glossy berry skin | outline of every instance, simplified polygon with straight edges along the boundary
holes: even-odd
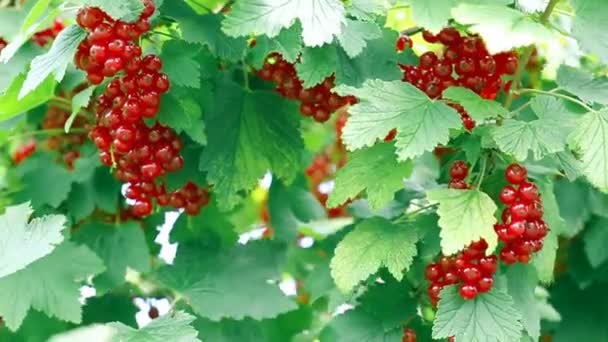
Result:
[[[478,294],[478,290],[476,286],[472,285],[465,285],[460,288],[459,292],[462,298],[469,300],[475,299],[476,298]]]
[[[400,52],[404,52],[407,49],[411,49],[413,45],[413,43],[410,37],[406,35],[400,35],[396,43],[396,51]]]
[[[504,187],[500,196],[501,202],[507,206],[503,211],[502,219],[503,223],[494,226],[499,239],[504,245],[500,253],[500,260],[507,264],[513,264],[517,262],[524,263],[530,262],[533,253],[540,251],[543,246],[543,240],[549,230],[543,219],[542,199],[535,184],[527,180],[527,170],[519,164],[510,164],[505,173],[505,179],[512,184]]]
[[[463,180],[467,177],[469,173],[469,169],[465,162],[460,160],[453,163],[450,169],[450,176],[451,176],[453,180]]]
[[[88,32],[88,37],[79,44],[75,59],[76,66],[85,71],[90,84],[101,84],[107,76],[112,78],[106,87],[104,93],[97,98],[95,109],[96,115],[96,126],[91,130],[90,137],[99,150],[102,163],[115,168],[115,176],[119,181],[129,184],[126,196],[135,201],[130,213],[135,217],[144,217],[152,214],[155,204],[182,209],[187,215],[198,215],[203,207],[209,203],[209,194],[206,188],[190,182],[177,189],[167,190],[161,177],[169,173],[179,171],[185,165],[181,152],[184,144],[173,130],[158,123],[149,126],[142,120],[156,118],[160,108],[161,95],[170,89],[170,79],[162,71],[163,61],[156,55],[142,56],[141,47],[137,45],[140,36],[150,29],[149,18],[156,10],[153,0],[143,0],[144,9],[138,21],[130,23],[115,20],[97,8],[85,7],[77,15],[77,23]]]
[[[480,293],[484,293],[490,290],[493,285],[493,276],[497,269],[497,259],[494,255],[486,256],[486,251],[488,247],[488,243],[484,240],[479,240],[472,243],[461,252],[456,255],[448,257],[443,257],[437,262],[428,265],[425,272],[425,277],[430,283],[427,290],[432,304],[435,305],[439,302],[439,294],[445,286],[457,284],[460,286],[460,294],[465,300],[474,299]]]
[[[508,166],[505,172],[505,177],[508,182],[512,184],[520,184],[526,180],[527,176],[527,170],[522,166],[519,164],[515,163]]]

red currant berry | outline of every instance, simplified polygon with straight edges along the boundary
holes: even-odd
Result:
[[[538,193],[538,188],[533,184],[525,181],[520,184],[518,192],[520,200],[527,204],[533,203],[539,200],[540,198],[539,191]]]
[[[478,293],[478,289],[473,285],[464,285],[459,290],[461,297],[467,300],[471,300],[476,298]]]
[[[517,200],[518,196],[518,192],[516,189],[511,186],[505,186],[502,190],[499,196],[501,202],[506,205],[510,205],[514,203]]]
[[[512,184],[520,184],[526,180],[527,176],[527,172],[526,168],[519,164],[515,163],[508,166],[505,172],[505,177],[508,182]]]

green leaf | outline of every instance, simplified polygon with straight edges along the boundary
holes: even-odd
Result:
[[[247,319],[237,321],[225,319],[219,322],[214,322],[199,318],[194,323],[195,328],[200,332],[201,337],[204,341],[223,342],[257,342],[261,341],[268,342],[282,342],[295,340],[297,335],[310,327],[312,323],[312,313],[310,309],[303,307],[301,308],[278,316],[274,319],[269,319],[258,321]]]
[[[247,36],[253,32],[257,34],[264,34],[271,38],[277,36],[282,29],[290,27],[297,18],[300,22],[302,27],[303,41],[306,46],[319,46],[333,41],[333,37],[341,32],[341,26],[345,19],[345,10],[343,4],[338,0],[317,0],[311,1],[289,0],[241,0],[233,5],[231,11],[222,23],[222,28],[226,34],[234,37]]]
[[[531,106],[536,115],[540,119],[527,122],[512,120],[508,120],[500,126],[492,130],[492,135],[497,145],[503,152],[511,154],[518,160],[524,161],[528,156],[530,150],[534,159],[541,159],[548,154],[561,153],[563,154],[557,158],[563,158],[566,151],[567,136],[574,130],[578,116],[567,108],[563,100],[544,95],[538,96],[531,100]]]
[[[94,199],[96,191],[90,183],[84,184],[74,183],[68,196],[66,203],[67,208],[70,216],[74,222],[78,222],[92,214],[95,209],[95,203]]]
[[[547,41],[552,39],[552,34],[550,30],[526,14],[514,9],[502,5],[488,4],[478,4],[462,3],[450,11],[455,19],[462,24],[470,25],[469,30],[476,33],[479,33],[484,40],[487,48],[490,53],[496,53],[509,50],[517,47],[530,45]]]
[[[541,119],[527,122],[510,119],[503,122],[502,126],[497,126],[492,131],[492,137],[500,149],[502,151],[513,156],[520,161],[526,160],[530,151],[534,159],[538,160],[549,154],[565,151],[568,134],[573,130],[562,125],[556,119]]]
[[[597,283],[589,288],[582,290],[568,277],[562,281],[558,282],[552,290],[551,295],[552,301],[562,318],[553,335],[553,342],[560,342],[583,341],[603,341],[608,340],[608,330],[606,327],[604,318],[608,313],[608,302],[605,295],[605,284]]]
[[[272,52],[279,52],[285,60],[291,63],[295,63],[299,57],[302,47],[301,29],[299,25],[293,25],[291,28],[282,30],[277,37],[270,38],[264,35],[256,37],[256,45],[251,49],[250,53],[252,61],[252,65],[256,68],[260,69],[267,57]]]
[[[23,98],[18,97],[19,92],[25,80],[25,75],[22,74],[15,78],[4,94],[0,98],[0,121],[5,121],[17,115],[28,111],[45,103],[53,97],[56,84],[55,80],[51,77],[48,78],[33,91]]]
[[[200,71],[200,65],[195,58],[197,54],[198,49],[194,46],[182,40],[170,40],[163,45],[161,56],[163,63],[163,72],[167,74],[171,80],[172,84],[199,89],[201,76]]]
[[[0,62],[0,95],[3,95],[19,74],[26,72],[26,69],[32,59],[39,54],[39,48],[32,43],[23,46],[18,51],[7,63]],[[21,85],[17,91],[20,89]]]
[[[574,181],[583,175],[581,162],[575,158],[575,157],[571,152],[567,151],[568,152],[559,152],[552,156],[552,159],[556,161],[560,167],[564,172],[569,181]]]
[[[608,240],[608,218],[596,218],[590,224],[584,235],[583,239],[585,246],[585,252],[590,264],[594,269],[598,267],[608,260],[608,252],[605,247]]]
[[[442,103],[431,100],[421,91],[410,84],[399,81],[393,81],[367,80],[361,89],[347,86],[340,86],[334,89],[341,95],[354,95],[359,99],[359,103],[349,108],[350,117],[343,131],[342,139],[350,150],[354,150],[374,145],[377,140],[383,140],[392,129],[397,128],[396,144],[398,159],[403,161],[421,155],[426,151],[431,151],[439,144],[446,144],[449,140],[449,130],[458,128],[462,126],[459,116],[453,109]]]
[[[261,177],[269,170],[277,177],[288,184],[299,170],[300,153],[303,145],[297,126],[299,121],[293,104],[280,98],[277,94],[259,91],[255,92],[244,92],[240,86],[232,83],[226,83],[215,93],[218,97],[206,119],[207,127],[214,127],[207,130],[208,142],[201,159],[201,169],[207,172],[207,179],[214,187],[214,191],[221,206],[225,208],[233,208],[241,197],[239,193],[253,189]]]
[[[608,33],[604,30],[600,28],[608,12],[608,4],[601,0],[571,0],[571,4],[576,14],[572,20],[572,34],[578,41],[580,45],[584,50],[597,54],[604,63],[608,63]]]
[[[202,341],[198,337],[198,332],[190,325],[197,317],[181,311],[174,312],[176,313],[166,315],[152,321],[144,327],[138,330],[125,325],[121,323],[111,323],[107,325],[111,327],[116,331],[113,337],[113,341],[144,342],[164,342],[168,341],[191,342],[198,342]]]
[[[196,246],[186,245],[180,245],[174,265],[161,268],[158,276],[162,283],[178,291],[192,307],[197,315],[216,321],[226,318],[241,319],[248,317],[258,320],[275,317],[280,314],[296,309],[297,305],[282,293],[277,285],[269,283],[268,279],[277,279],[280,274],[280,266],[283,256],[283,250],[276,245],[260,242],[251,242],[245,246],[238,246],[228,250],[216,252]]]
[[[65,121],[64,129],[66,133],[69,133],[72,125],[76,117],[79,113],[82,108],[87,107],[90,101],[92,94],[96,87],[94,86],[90,86],[75,95],[72,99],[72,111],[70,116],[66,122]]]
[[[80,294],[79,290],[80,286],[77,281],[86,279],[87,277],[101,272],[104,268],[101,260],[87,248],[82,246],[76,246],[68,241],[59,246],[50,254],[34,262],[24,269],[0,279],[0,292],[12,295],[0,297],[0,310],[3,314],[3,318],[8,328],[14,331],[20,326],[30,308],[43,312],[49,316],[75,323],[81,322],[81,305],[79,301]]]
[[[416,247],[417,237],[416,230],[409,224],[396,225],[381,217],[374,217],[361,222],[356,226],[354,230],[345,236],[336,248],[334,257],[331,262],[331,273],[339,289],[345,292],[351,291],[359,282],[366,279],[382,267],[386,267],[396,280],[403,279],[403,272],[408,269],[417,253]]]
[[[33,262],[51,253],[64,239],[62,232],[65,228],[66,218],[60,215],[49,215],[42,217],[29,220],[32,210],[28,202],[20,205],[6,207],[5,213],[0,216],[0,239],[1,243],[0,252],[0,278],[9,275],[26,267]]]
[[[375,23],[371,22],[357,21],[346,18],[346,22],[343,26],[341,32],[337,37],[340,44],[349,57],[353,58],[359,55],[367,46],[367,41],[380,38],[382,37],[382,32],[380,27]]]
[[[157,118],[158,121],[164,125],[168,126],[179,132],[192,125],[191,118],[186,114],[183,106],[176,93],[171,91],[168,93],[163,95],[161,101],[159,112]]]
[[[286,186],[281,182],[277,180],[273,180],[269,193],[268,200],[268,208],[270,216],[270,225],[274,230],[276,238],[282,241],[293,241],[297,236],[299,228],[304,224],[327,217],[326,216],[326,210],[311,192],[304,179],[295,182],[290,186]]]
[[[117,225],[94,222],[80,227],[78,233],[75,237],[76,241],[85,244],[103,260],[106,267],[106,271],[95,278],[94,282],[99,291],[107,290],[117,287],[125,282],[125,278],[127,267],[143,273],[150,271],[150,256],[143,231],[141,226],[134,222]]]
[[[133,22],[138,20],[144,8],[143,2],[140,0],[78,0],[82,5],[99,7],[107,13],[113,18],[129,22]]]
[[[544,248],[536,254],[533,259],[533,263],[537,271],[539,279],[544,283],[549,283],[553,281],[555,264],[558,245],[558,235],[562,234],[567,230],[566,223],[560,214],[560,211],[554,191],[554,186],[552,182],[544,181],[538,182],[539,190],[543,200],[543,208],[544,214],[543,218],[547,224],[550,230],[544,241]]]
[[[60,82],[64,77],[68,64],[72,61],[78,46],[82,40],[86,37],[86,33],[83,29],[76,25],[71,25],[60,32],[50,49],[46,54],[36,57],[32,62],[28,73],[18,96],[20,100],[40,85],[52,74],[57,82]]]
[[[350,154],[346,165],[337,172],[335,182],[335,187],[331,193],[327,205],[331,207],[337,207],[350,199],[354,199],[359,193],[365,190],[371,209],[378,209],[384,206],[393,199],[395,192],[404,188],[404,180],[412,173],[413,163],[409,160],[401,163],[396,160],[394,143],[381,143],[369,148],[361,149]]]
[[[490,118],[495,118],[499,116],[504,116],[508,115],[508,111],[498,102],[484,99],[469,89],[461,87],[451,87],[443,92],[443,97],[450,100],[457,102],[465,108],[465,109],[472,118],[477,121],[481,121]]]
[[[534,292],[538,281],[534,268],[527,265],[519,264],[511,266],[506,274],[507,278],[508,290],[509,295],[513,298],[514,305],[522,315],[522,323],[526,332],[535,341],[539,340],[541,329],[540,322],[541,318]]]
[[[300,63],[296,63],[296,67],[298,78],[302,80],[304,88],[310,88],[320,83],[334,72],[337,61],[336,51],[333,45],[314,48],[306,48],[304,49],[300,58]]]
[[[577,96],[588,103],[592,103],[596,102],[601,104],[608,105],[608,78],[604,76],[596,78],[594,78],[592,74],[584,70],[578,68],[574,68],[566,65],[562,65],[558,68],[556,82],[562,90],[563,89]]]
[[[41,18],[44,13],[48,8],[52,0],[37,0],[35,4],[31,8],[24,20],[22,26],[21,30],[26,31],[32,26]]]
[[[403,75],[400,69],[394,67],[398,62],[410,64],[415,63],[417,60],[413,53],[409,51],[403,54],[395,54],[395,42],[398,37],[397,32],[387,29],[383,29],[381,38],[368,41],[367,46],[357,57],[352,58],[342,49],[337,49],[338,63],[335,70],[336,78],[336,84],[344,84],[359,87],[368,79],[379,79],[387,81],[401,80]]]
[[[135,317],[138,309],[135,305],[131,296],[127,293],[123,294],[109,294],[102,296],[97,295],[97,297],[87,298],[85,305],[83,307],[82,324],[84,325],[94,323],[105,323],[118,321],[133,327],[137,326],[136,318]]]
[[[353,0],[349,2],[351,6],[347,9],[350,15],[351,15],[362,20],[373,20],[375,15],[381,13],[386,10],[385,6],[384,1],[380,0]]]
[[[71,189],[72,175],[63,165],[57,164],[50,156],[46,154],[40,157],[28,159],[23,166],[33,166],[25,171],[22,177],[22,181],[23,187],[18,195],[25,200],[31,200],[32,206],[36,209],[46,205],[56,208],[67,198]]]
[[[359,300],[360,304],[354,309],[333,317],[329,323],[323,329],[319,337],[320,341],[339,342],[363,341],[368,342],[400,342],[403,335],[402,323],[414,316],[416,304],[409,296],[408,289],[390,279],[386,284],[378,284],[370,288]]]
[[[581,151],[581,156],[583,172],[592,185],[605,192],[608,192],[608,108],[597,112],[590,112],[581,117],[575,130],[569,137],[570,143]]]
[[[478,190],[435,189],[427,192],[427,198],[431,201],[437,201],[439,205],[437,212],[440,218],[439,223],[441,230],[440,234],[442,251],[444,255],[452,255],[462,250],[471,243],[481,239],[485,239],[489,245],[488,252],[493,251],[497,244],[496,234],[494,231],[493,226],[497,221],[493,214],[498,210],[493,200],[486,194]]]
[[[202,118],[203,113],[200,107],[196,102],[191,99],[185,99],[182,101],[182,105],[184,108],[185,114],[191,119],[191,124],[183,130],[190,138],[199,144],[203,146],[207,144],[207,137],[205,131],[205,123]]]
[[[443,27],[447,26],[448,21],[451,17],[450,11],[456,4],[458,0],[438,0],[434,1],[418,0],[412,0],[411,3],[413,20],[419,25],[435,33],[439,32]]]
[[[214,200],[211,203],[204,207],[199,215],[193,217],[186,215],[180,215],[175,223],[171,232],[170,239],[170,243],[182,243],[193,242],[202,240],[209,241],[219,241],[222,246],[234,246],[238,240],[238,235],[235,233],[233,224],[229,220],[225,213],[220,212]]]
[[[181,28],[182,37],[186,42],[200,44],[208,47],[211,52],[217,57],[231,61],[240,61],[244,55],[248,45],[246,38],[240,38],[236,39],[228,36],[220,29],[221,16],[213,14],[199,15],[184,1],[165,1],[161,9],[161,13],[176,20]]]
[[[433,327],[433,339],[439,339],[454,336],[457,341],[495,342],[512,341],[518,341],[522,334],[521,313],[514,308],[513,299],[503,291],[495,287],[487,293],[478,296],[473,300],[464,300],[458,292],[458,286],[450,286],[442,290],[436,318]]]

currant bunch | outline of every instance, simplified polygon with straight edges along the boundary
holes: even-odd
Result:
[[[484,239],[472,243],[460,253],[454,256],[440,258],[438,262],[429,264],[425,271],[425,277],[430,283],[428,290],[428,294],[433,305],[438,305],[440,291],[446,286],[460,284],[460,290],[459,291],[462,298],[469,300],[476,298],[478,294],[488,292],[492,287],[494,283],[493,276],[497,269],[497,259],[495,255],[486,256],[486,252],[488,245]]]
[[[509,265],[517,262],[526,263],[530,261],[531,254],[540,251],[543,246],[543,240],[548,232],[548,227],[543,219],[543,213],[542,200],[536,185],[528,180],[526,168],[519,164],[510,164],[505,172],[505,178],[511,184],[504,187],[500,194],[500,201],[506,206],[502,214],[502,223],[494,226],[499,239],[504,245],[500,253],[501,260]]]
[[[469,189],[470,187],[465,181],[469,174],[469,167],[464,161],[460,160],[454,162],[451,166],[449,171],[451,179],[448,185],[449,188],[456,189]]]
[[[91,84],[99,84],[107,77],[112,77],[124,70],[131,74],[140,69],[140,63],[141,49],[136,43],[140,36],[151,28],[149,20],[155,10],[154,0],[144,0],[144,9],[138,21],[134,23],[128,23],[114,19],[97,7],[86,7],[79,11],[76,19],[78,24],[89,32],[88,38],[79,45],[75,58],[75,63],[77,67],[87,72],[87,78]]]
[[[142,119],[156,117],[160,107],[161,95],[170,89],[170,81],[167,75],[161,72],[163,64],[161,59],[155,55],[142,56],[141,48],[134,42],[151,27],[148,20],[155,10],[152,0],[143,0],[145,8],[139,20],[132,24],[113,20],[106,13],[95,7],[85,8],[78,13],[77,22],[90,32],[86,40],[81,43],[76,58],[77,66],[87,72],[89,81],[94,84],[99,84],[107,77],[115,77],[106,86],[103,94],[98,97],[96,103],[96,125],[88,135],[100,151],[100,159],[104,165],[116,168],[115,176],[119,180],[129,184],[125,196],[135,202],[131,208],[134,215],[140,217],[146,216],[152,213],[154,202],[161,206],[171,206],[177,209],[183,209],[188,215],[196,215],[209,201],[209,191],[190,182],[182,188],[172,192],[168,192],[165,185],[159,178],[171,172],[175,172],[184,167],[184,160],[181,154],[183,142],[175,132],[157,122],[150,128]]]
[[[48,44],[54,40],[57,36],[65,27],[61,20],[56,19],[51,27],[45,30],[36,33],[32,36],[32,40],[38,45],[42,47],[46,46]]]
[[[431,98],[440,98],[444,90],[452,86],[461,86],[472,90],[486,99],[495,99],[503,84],[500,76],[514,74],[518,66],[518,58],[515,52],[506,52],[493,55],[489,54],[482,39],[474,35],[462,36],[455,28],[446,27],[439,34],[434,35],[427,31],[423,32],[423,38],[430,43],[439,43],[445,45],[442,53],[438,55],[433,52],[427,52],[421,55],[417,66],[405,65],[400,65],[404,73],[403,80],[412,84],[422,90]],[[460,114],[466,129],[474,129],[475,123],[461,107],[454,107]]]
[[[331,91],[334,86],[334,76],[329,77],[319,84],[311,88],[304,88],[302,83],[297,76],[295,66],[283,59],[281,55],[277,53],[272,53],[267,57],[263,67],[257,74],[262,79],[268,81],[273,81],[276,85],[275,90],[284,97],[294,100],[300,101],[300,111],[302,115],[311,117],[318,122],[326,122],[330,117],[333,112],[346,105],[355,103],[356,99],[353,96],[343,97]]]
[[[45,144],[48,149],[56,151],[63,154],[63,160],[69,170],[74,170],[74,162],[81,156],[77,149],[80,146],[87,140],[87,133],[72,133],[67,134],[60,134],[51,136],[46,139]],[[64,128],[65,124],[70,117],[71,113],[61,108],[50,105],[41,125],[44,130],[60,130]],[[77,115],[72,124],[72,128],[82,129],[89,126],[85,118]]]
[[[417,338],[416,332],[413,329],[409,328],[404,328],[402,340],[402,342],[416,342]]]

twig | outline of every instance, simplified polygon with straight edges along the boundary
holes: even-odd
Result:
[[[571,102],[577,104],[582,107],[586,110],[590,112],[595,112],[595,110],[583,102],[571,96],[555,92],[554,90],[550,91],[546,91],[537,89],[526,88],[528,89],[520,89],[516,94],[532,93],[537,94],[546,95],[558,98],[561,98]]]
[[[512,89],[507,96],[503,104],[505,108],[509,109],[512,105],[515,98],[516,90],[519,88],[524,71],[531,57],[534,50],[534,46],[528,46],[522,54],[519,63],[518,68],[512,82]],[[546,24],[552,12],[557,4],[561,0],[550,0],[547,6],[541,16],[540,19],[541,24]]]

